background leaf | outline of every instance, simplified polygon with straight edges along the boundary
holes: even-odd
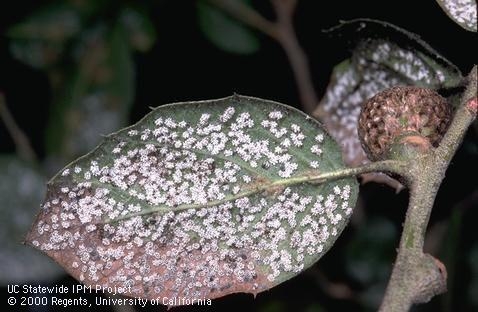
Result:
[[[470,254],[468,256],[468,263],[470,267],[471,271],[471,277],[470,286],[468,290],[468,296],[470,301],[475,308],[478,307],[478,299],[476,298],[476,294],[478,290],[478,243],[476,243],[472,246]]]
[[[347,223],[357,197],[357,182],[351,178],[319,184],[306,182],[312,173],[330,172],[343,167],[340,150],[334,141],[324,132],[319,123],[297,110],[278,103],[236,95],[225,99],[167,105],[156,109],[136,124],[109,136],[92,152],[69,165],[52,179],[41,211],[28,236],[28,242],[51,256],[76,278],[85,283],[132,288],[127,295],[148,298],[166,297],[213,298],[236,292],[259,293],[296,275],[316,262],[332,245]]]
[[[56,154],[60,153],[66,158],[75,157],[93,148],[100,140],[101,136],[116,130],[125,124],[134,97],[134,70],[131,53],[123,28],[119,23],[112,29],[108,29],[104,25],[100,25],[83,34],[83,38],[76,49],[77,63],[62,93],[53,105],[50,116],[50,121],[46,132],[47,148],[50,153]]]
[[[243,54],[251,54],[257,51],[260,45],[257,37],[254,32],[247,27],[236,20],[230,17],[226,13],[203,0],[197,2],[198,21],[201,29],[207,39],[208,39],[219,48],[228,52]],[[245,0],[231,0],[234,1],[243,1],[250,2]]]
[[[437,0],[438,3],[443,10],[452,20],[463,28],[470,31],[477,32],[477,5],[476,0]]]
[[[332,136],[342,145],[345,164],[355,166],[369,162],[361,146],[357,132],[357,122],[362,103],[378,92],[387,88],[398,85],[414,85],[433,89],[452,88],[460,84],[462,76],[459,70],[452,64],[432,49],[416,35],[388,23],[364,19],[344,23],[330,30],[335,35],[356,38],[351,58],[343,61],[334,68],[327,90],[319,105],[314,113],[323,123]],[[386,36],[393,38],[392,42]]]
[[[124,28],[128,38],[129,43],[131,47],[141,52],[146,52],[151,49],[155,41],[156,37],[156,32],[154,26],[152,22],[146,13],[139,9],[131,7],[125,7],[120,14],[119,18]]]
[[[363,218],[363,223],[361,223],[356,234],[346,248],[345,258],[347,271],[355,280],[359,282],[362,289],[360,293],[360,301],[366,306],[374,310],[378,308],[382,299],[386,286],[386,282],[391,272],[392,267],[390,265],[394,260],[396,253],[394,245],[398,238],[398,234],[393,224],[389,219],[382,217]]]
[[[1,247],[0,252],[0,284],[4,285],[32,281],[41,281],[52,280],[64,272],[50,259],[30,248],[26,248],[22,243],[26,232],[29,228],[46,189],[45,184],[46,179],[28,164],[13,156],[0,156],[0,197],[2,201],[0,207],[0,243]]]
[[[42,68],[50,66],[58,62],[62,55],[66,41],[70,39],[79,33],[82,26],[80,13],[71,6],[66,4],[60,5],[56,4],[47,7],[33,14],[22,22],[15,25],[7,31],[7,35],[11,38],[10,49],[14,57],[31,66],[37,68]]]

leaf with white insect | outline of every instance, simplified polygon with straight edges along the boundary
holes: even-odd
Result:
[[[365,19],[342,23],[330,31],[349,38],[358,38],[351,58],[344,61],[334,68],[327,91],[313,115],[320,119],[333,137],[342,145],[345,164],[355,166],[369,162],[361,146],[357,132],[357,122],[362,103],[378,92],[390,87],[398,85],[413,85],[435,89],[454,87],[460,84],[462,76],[458,68],[441,56],[414,34],[390,24],[383,22]]]
[[[256,293],[266,290],[296,275],[316,262],[332,245],[347,223],[356,201],[358,187],[354,177],[318,182],[317,175],[333,172],[343,168],[340,149],[316,120],[289,106],[259,99],[236,95],[225,99],[171,104],[157,108],[136,124],[110,135],[93,151],[70,164],[51,180],[41,211],[27,237],[28,243],[48,254],[76,278],[87,284],[122,287],[129,287],[127,295],[152,299],[157,297],[214,298],[237,292]]]
[[[463,28],[469,31],[477,32],[477,4],[476,0],[437,0],[437,2],[443,10],[452,20]]]
[[[30,248],[26,248],[22,243],[25,234],[34,218],[38,206],[46,189],[44,185],[46,180],[35,168],[14,156],[4,155],[0,157],[0,196],[1,200],[0,209],[0,248],[0,265],[2,269],[0,273],[0,286],[15,283],[24,283],[28,281],[39,280],[46,281],[55,279],[63,272],[46,256],[36,252]]]

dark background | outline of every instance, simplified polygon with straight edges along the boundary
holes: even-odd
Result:
[[[295,82],[286,57],[279,45],[265,35],[259,34],[261,48],[257,53],[250,55],[236,55],[222,51],[208,41],[197,26],[195,1],[159,0],[150,2],[149,13],[155,25],[157,40],[152,50],[145,54],[135,54],[136,83],[136,95],[129,122],[135,122],[148,112],[150,107],[172,102],[217,98],[237,93],[279,101],[300,108]],[[297,7],[295,21],[298,37],[309,58],[312,77],[319,98],[325,91],[333,66],[351,55],[346,42],[329,39],[321,30],[336,25],[339,21],[362,17],[384,20],[416,33],[466,74],[476,62],[476,35],[462,29],[446,16],[435,1],[326,1],[302,0]],[[212,307],[178,308],[177,311],[215,310],[219,311],[237,308],[254,311],[311,311],[374,310],[359,299],[335,299],[324,291],[324,278],[316,274],[325,274],[327,281],[345,283],[357,294],[366,288],[346,271],[347,251],[354,237],[363,229],[359,226],[351,226],[346,229],[335,245],[314,268],[271,290],[260,294],[254,299],[251,295],[237,294],[213,301]],[[9,51],[7,37],[0,35],[0,90],[6,94],[8,105],[17,122],[29,137],[40,158],[45,157],[43,140],[51,97],[48,80],[43,71],[34,69],[14,59]],[[472,245],[477,243],[476,223],[478,219],[477,201],[459,212],[460,226],[456,233],[457,241],[450,242],[442,234],[443,248],[439,249],[445,263],[453,273],[448,294],[434,298],[429,304],[417,307],[415,311],[471,311],[467,295],[471,277],[469,269],[464,263]],[[353,218],[376,218],[390,222],[395,230],[390,242],[380,244],[380,232],[374,237],[391,268],[407,203],[408,195],[406,191],[396,195],[390,188],[374,183],[362,186],[361,215]],[[452,208],[477,188],[478,154],[462,149],[457,154],[444,182],[431,218],[431,225],[442,223],[446,229],[453,214]],[[12,2],[2,1],[0,5],[0,33],[43,5],[45,2],[17,0]],[[13,153],[15,148],[4,126],[0,123],[0,153]],[[256,8],[265,16],[272,19],[274,15],[268,1],[253,1]],[[70,285],[76,281],[67,276],[53,283]],[[476,140],[477,134],[470,129],[467,140]],[[6,290],[1,288],[1,306],[5,304]],[[447,258],[451,247],[453,260]],[[384,291],[378,286],[378,296]],[[449,259],[452,267],[447,265]]]

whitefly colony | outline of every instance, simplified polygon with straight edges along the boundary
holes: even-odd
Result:
[[[346,224],[356,200],[357,186],[354,179],[344,179],[325,183],[297,182],[297,177],[304,177],[341,168],[340,150],[316,121],[289,107],[275,103],[236,95],[222,100],[167,105],[156,109],[135,125],[108,136],[97,149],[66,167],[50,182],[47,196],[39,215],[27,238],[28,242],[52,257],[84,284],[130,287],[130,295],[153,299],[162,296],[192,298],[213,298],[235,292],[258,293],[294,276],[312,264],[329,249]]]

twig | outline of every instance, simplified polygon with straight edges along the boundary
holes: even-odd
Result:
[[[411,163],[407,177],[410,182],[410,199],[397,257],[380,311],[408,311],[411,305],[428,301],[434,296],[446,291],[446,269],[442,263],[430,255],[423,252],[425,233],[435,198],[449,164],[456,150],[459,146],[468,128],[476,117],[477,111],[477,67],[475,66],[468,77],[468,86],[462,98],[461,105],[455,114],[453,121],[445,136],[436,150],[432,150],[415,161]]]
[[[229,0],[209,0],[209,2],[213,4],[217,7],[221,9],[232,17],[245,24],[260,31],[273,38],[277,40],[278,36],[277,29],[274,23],[266,19],[256,11],[241,1]]]
[[[271,0],[275,9],[277,16],[277,24],[279,37],[278,40],[282,46],[288,58],[295,76],[296,83],[299,90],[301,101],[307,113],[312,113],[318,104],[318,100],[313,86],[307,58],[296,37],[293,25],[292,19],[296,3],[296,0]]]
[[[5,125],[6,128],[13,140],[16,147],[16,150],[19,156],[24,159],[31,162],[36,162],[38,158],[31,145],[28,138],[25,134],[20,128],[15,121],[8,108],[6,104],[5,98],[2,92],[0,92],[0,117]]]
[[[212,3],[230,15],[243,23],[260,31],[269,36],[278,42],[286,53],[294,75],[302,105],[304,109],[307,113],[312,113],[318,103],[318,99],[313,86],[307,58],[304,51],[300,46],[295,33],[292,20],[296,5],[297,0],[270,0],[273,6],[277,16],[277,21],[273,22],[269,21],[249,6],[240,1],[222,0],[208,0]]]

